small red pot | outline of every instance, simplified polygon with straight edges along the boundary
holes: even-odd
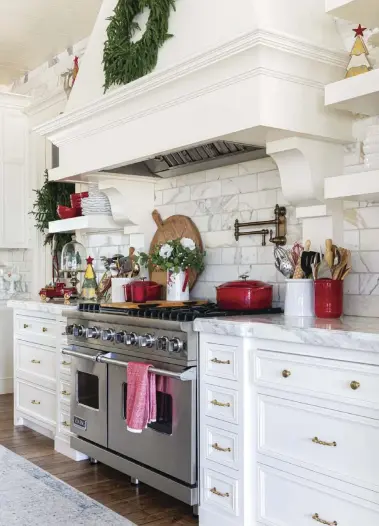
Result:
[[[136,281],[124,286],[125,296],[125,301],[131,301],[135,303],[144,303],[147,301],[151,301],[160,300],[161,296],[161,292],[162,286],[152,281]]]
[[[343,310],[343,280],[321,279],[315,280],[315,313],[318,318],[338,318],[342,316]]]
[[[217,304],[221,309],[228,310],[255,310],[264,309],[272,307],[273,293],[273,286],[260,281],[247,280],[245,281],[234,281],[223,284],[217,288]]]

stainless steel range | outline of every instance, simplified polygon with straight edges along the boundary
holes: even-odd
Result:
[[[189,322],[142,318],[107,312],[87,312],[69,311],[66,331],[69,344],[62,353],[73,357],[71,408],[71,431],[78,436],[71,438],[71,446],[81,452],[131,476],[133,481],[140,480],[193,506],[198,504],[197,477],[197,379],[198,339]],[[151,424],[140,434],[127,432],[126,423],[127,368],[129,361],[153,364],[151,372],[166,377],[164,392],[157,392],[157,421]],[[80,308],[97,308],[94,306],[84,305]]]
[[[69,346],[63,349],[62,353],[73,357],[71,407],[71,430],[76,436],[71,438],[71,447],[130,476],[134,482],[142,481],[195,507],[198,503],[197,424],[197,398],[198,335],[193,331],[192,322],[196,317],[207,317],[248,314],[248,312],[223,312],[213,305],[188,306],[184,308],[156,308],[148,304],[143,308],[130,310],[104,309],[92,304],[82,304],[77,311],[69,311],[67,329]],[[164,392],[157,392],[157,422],[150,424],[140,435],[127,431],[126,420],[127,368],[130,361],[152,364],[151,372],[166,377]],[[255,314],[281,312],[281,309],[268,309]]]

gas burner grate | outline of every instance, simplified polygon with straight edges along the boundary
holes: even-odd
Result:
[[[96,303],[79,303],[78,310],[82,312],[99,313],[100,311],[100,304]]]
[[[110,307],[102,307],[99,312],[106,313],[120,314],[131,317],[166,320],[172,321],[189,322],[193,321],[197,318],[208,318],[234,316],[259,315],[266,314],[280,314],[283,312],[281,308],[274,308],[262,309],[251,311],[228,311],[219,309],[216,304],[211,303],[206,305],[183,307],[155,307],[150,305],[142,306],[141,304],[139,309],[122,309]]]

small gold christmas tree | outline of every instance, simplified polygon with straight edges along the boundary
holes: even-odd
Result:
[[[370,62],[368,60],[369,51],[363,38],[363,35],[366,28],[362,28],[361,24],[359,24],[358,28],[354,29],[355,35],[355,39],[353,47],[350,53],[351,58],[347,68],[346,77],[347,78],[359,75],[367,72],[372,69]]]
[[[87,262],[87,267],[85,272],[83,284],[81,294],[81,299],[89,301],[97,301],[97,285],[96,276],[92,265],[93,261],[93,258],[89,256],[86,260]]]

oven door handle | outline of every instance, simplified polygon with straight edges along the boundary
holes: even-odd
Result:
[[[100,352],[95,355],[90,355],[74,350],[70,348],[65,347],[61,349],[62,354],[76,358],[78,358],[88,360],[94,362],[99,362],[98,357],[105,353]]]
[[[196,380],[196,367],[192,367],[187,369],[181,373],[174,372],[168,370],[151,367],[149,370],[150,373],[175,379],[182,381],[191,381]],[[107,364],[127,368],[129,363],[112,359],[105,356],[98,356],[97,361]]]

